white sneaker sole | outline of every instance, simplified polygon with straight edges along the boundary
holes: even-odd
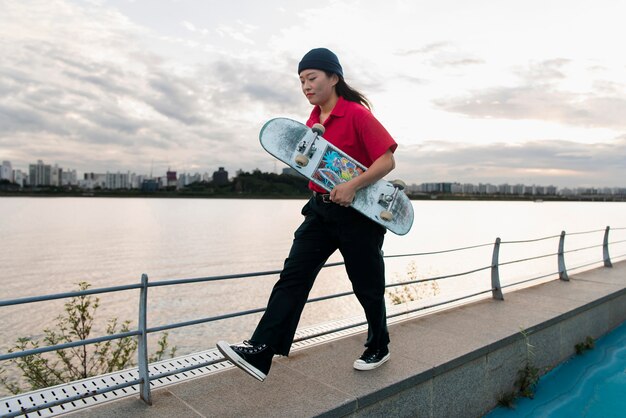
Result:
[[[390,352],[378,362],[376,363],[367,363],[359,359],[355,361],[353,365],[354,369],[365,371],[370,370],[377,368],[389,360],[390,356]]]
[[[217,341],[219,342],[215,345],[222,354],[228,360],[233,364],[253,377],[257,379],[262,382],[266,379],[267,375],[262,372],[247,362],[234,351],[226,341]]]

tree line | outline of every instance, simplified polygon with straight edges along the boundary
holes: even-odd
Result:
[[[236,176],[225,183],[221,184],[214,181],[198,181],[182,187],[178,186],[161,187],[155,190],[127,189],[106,189],[99,187],[87,190],[73,186],[43,186],[19,188],[15,185],[4,184],[0,186],[0,194],[18,196],[38,195],[45,196],[121,196],[130,197],[134,196],[175,197],[239,197],[262,198],[305,197],[309,195],[308,180],[301,176],[296,175],[269,173],[255,170],[251,172],[239,171]]]

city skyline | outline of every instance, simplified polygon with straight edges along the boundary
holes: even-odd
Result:
[[[56,164],[45,164],[42,160],[38,160],[36,164],[29,164],[28,171],[13,167],[10,161],[3,161],[0,167],[0,180],[10,180],[22,186],[52,185],[57,186],[77,186],[90,189],[96,186],[106,187],[110,183],[116,186],[110,188],[141,188],[141,183],[146,180],[153,180],[160,181],[162,187],[175,185],[179,187],[183,187],[198,181],[217,181],[221,184],[225,184],[233,178],[229,176],[229,170],[219,166],[210,176],[209,171],[202,172],[179,172],[170,168],[164,173],[150,174],[126,170],[108,171],[100,173],[92,171],[83,172],[79,177],[77,170],[70,168],[64,168]],[[599,193],[603,194],[622,195],[626,194],[626,187],[577,186],[571,187],[559,187],[552,184],[532,184],[499,182],[495,180],[485,182],[473,183],[461,180],[455,181],[440,181],[416,183],[407,183],[408,189],[412,192],[422,192],[429,193],[433,192],[479,194],[512,194],[517,195],[528,194],[533,195],[537,194],[544,195],[569,194]],[[40,183],[30,181],[35,166],[53,168],[61,171],[55,175],[54,170],[49,173],[47,182]],[[272,173],[298,175],[297,171],[286,165],[281,170],[275,169]],[[11,169],[14,176],[12,180],[9,176]],[[40,173],[36,173],[37,177],[45,177]],[[238,169],[236,173],[242,172],[247,170]]]
[[[621,21],[626,5],[616,0],[499,2],[444,0],[440,2],[389,1],[382,9],[376,1],[322,1],[317,2],[245,1],[235,4],[181,0],[6,0],[0,6],[0,158],[22,166],[40,158],[83,171],[119,171],[131,166],[142,172],[176,167],[178,171],[205,171],[221,166],[272,171],[275,161],[258,145],[258,132],[265,121],[278,115],[305,121],[311,109],[301,93],[296,71],[298,60],[312,47],[327,46],[341,58],[347,81],[365,93],[374,103],[374,113],[399,143],[395,176],[409,183],[466,180],[475,183],[493,181],[529,184],[553,184],[559,187],[619,187],[626,174],[626,57],[620,52],[626,29]]]

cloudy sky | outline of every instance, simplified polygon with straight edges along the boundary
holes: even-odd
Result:
[[[319,1],[109,0],[0,0],[0,158],[21,169],[38,160],[83,172],[129,171],[161,174],[169,167],[180,172],[212,172],[222,165],[233,174],[237,169],[270,171],[282,169],[258,144],[258,132],[266,120],[280,115],[306,121],[311,108],[301,92],[296,72],[298,60],[311,48],[326,46],[339,55],[347,81],[372,99],[375,115],[398,141],[396,176],[412,183],[441,181],[543,184],[561,186],[626,186],[626,56],[624,50],[626,3],[621,0],[453,0]]]

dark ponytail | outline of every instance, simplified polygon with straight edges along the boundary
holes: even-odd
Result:
[[[339,80],[335,87],[337,95],[349,101],[358,103],[370,110],[372,107],[370,101],[361,93],[348,85],[345,81],[341,76],[337,75]],[[328,77],[331,77],[334,73],[325,71]]]

